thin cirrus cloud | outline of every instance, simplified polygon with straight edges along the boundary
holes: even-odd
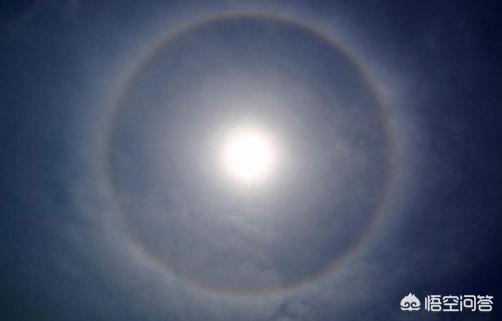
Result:
[[[3,219],[6,233],[2,245],[10,261],[3,269],[10,306],[3,305],[4,315],[26,321],[36,314],[43,319],[98,319],[255,320],[400,319],[399,300],[410,291],[462,289],[446,275],[463,275],[470,288],[491,292],[489,275],[476,286],[460,262],[469,261],[472,270],[495,257],[488,241],[498,223],[488,208],[497,208],[487,173],[493,168],[489,125],[481,130],[469,120],[481,116],[469,113],[464,101],[485,99],[475,89],[460,91],[469,79],[481,79],[474,68],[456,68],[466,56],[483,57],[475,63],[481,68],[493,61],[481,48],[475,49],[463,38],[443,38],[462,16],[465,30],[476,30],[475,15],[485,15],[477,6],[471,14],[437,5],[441,25],[427,7],[411,11],[397,4],[385,4],[371,14],[361,5],[243,1],[186,5],[178,3],[122,4],[120,10],[113,5],[72,2],[2,7],[7,81],[0,83],[10,107],[1,141],[11,152],[2,158],[11,170],[3,175],[8,185]],[[252,124],[272,137],[277,158],[270,176],[260,184],[243,184],[221,169],[219,149],[234,124]],[[476,208],[482,213],[476,226],[468,224]],[[443,59],[452,48],[465,48],[448,60]],[[396,11],[417,23],[397,22]],[[475,140],[487,143],[471,157]],[[225,12],[227,18],[196,24]],[[462,92],[470,99],[459,100],[451,93]],[[477,253],[475,243],[483,247],[486,255]],[[462,236],[462,247],[452,241]]]

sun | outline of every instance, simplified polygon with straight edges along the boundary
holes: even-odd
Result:
[[[273,172],[275,168],[277,160],[277,155],[276,148],[270,135],[264,130],[256,126],[238,126],[228,132],[223,141],[223,145],[221,157],[223,167],[226,173],[237,181],[246,184],[252,184],[264,182]]]

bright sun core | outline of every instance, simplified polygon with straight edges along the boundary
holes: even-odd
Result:
[[[271,138],[264,130],[250,126],[241,126],[229,131],[224,139],[221,158],[224,169],[228,174],[238,181],[244,184],[258,183],[263,181],[271,175],[276,164],[276,149]]]

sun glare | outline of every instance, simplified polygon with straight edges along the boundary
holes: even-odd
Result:
[[[255,128],[246,126],[236,128],[228,133],[223,146],[222,161],[225,171],[231,176],[237,180],[245,184],[262,182],[271,174],[275,166],[276,160],[276,153],[271,138],[262,130]]]

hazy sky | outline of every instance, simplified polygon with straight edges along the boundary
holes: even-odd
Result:
[[[496,320],[501,292],[500,263],[502,196],[501,99],[499,11],[495,1],[474,2],[424,1],[266,1],[236,0],[232,1],[43,1],[21,1],[0,5],[1,60],[0,181],[1,318],[7,320],[289,320]],[[253,184],[236,180],[221,163],[221,149],[234,128],[252,128],[268,137],[277,159],[264,182]],[[494,295],[495,303],[493,313],[409,313],[399,310],[400,299],[411,291],[420,298],[431,294]]]

